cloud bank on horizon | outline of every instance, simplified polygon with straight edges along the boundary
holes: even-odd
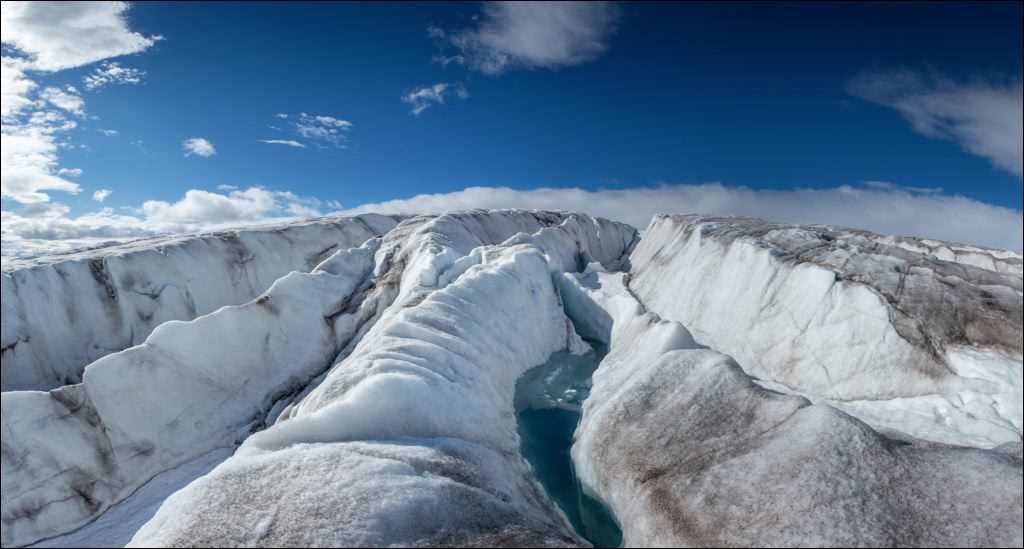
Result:
[[[756,217],[779,222],[840,225],[889,234],[910,235],[1020,251],[1024,250],[1024,218],[1020,212],[963,197],[940,194],[934,189],[909,189],[888,183],[870,182],[863,185],[821,189],[762,190],[711,183],[695,185],[672,184],[617,190],[587,190],[576,188],[547,188],[520,190],[503,187],[470,187],[458,192],[422,195],[345,209],[341,203],[253,187],[242,191],[225,185],[220,193],[193,189],[177,202],[149,201],[125,214],[109,209],[71,219],[61,210],[44,217],[23,216],[3,211],[3,255],[13,257],[67,250],[72,247],[162,234],[192,232],[294,220],[328,214],[428,214],[479,208],[490,209],[517,208],[577,211],[629,223],[643,230],[654,215],[661,213],[696,213]]]

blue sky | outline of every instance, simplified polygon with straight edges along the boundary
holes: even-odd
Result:
[[[42,123],[54,148],[43,166],[27,153],[4,153],[4,255],[27,242],[114,238],[350,209],[421,210],[468,206],[576,207],[615,217],[608,200],[621,201],[621,210],[655,207],[755,215],[789,221],[832,222],[1016,248],[1021,248],[1021,3],[907,4],[636,3],[568,6],[497,4],[148,3],[81,8],[25,6],[4,2],[4,148]],[[99,10],[102,32],[69,32],[92,9]],[[78,98],[68,110],[40,98],[49,87]],[[34,112],[53,112],[74,128],[30,120]],[[211,155],[185,154],[184,141],[203,138]],[[89,89],[85,77],[105,71],[110,83]],[[641,225],[647,212],[618,215]],[[11,94],[19,80],[32,82],[31,90]],[[963,213],[955,228],[934,228]],[[464,191],[474,187],[500,188],[490,193]]]

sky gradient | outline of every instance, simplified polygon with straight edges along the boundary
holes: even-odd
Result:
[[[106,240],[307,216],[354,209],[424,211],[468,207],[539,207],[581,209],[642,225],[657,210],[752,215],[785,221],[833,223],[1021,249],[1022,3],[851,4],[767,3],[486,4],[116,3],[55,6],[3,2],[3,256],[23,255]]]

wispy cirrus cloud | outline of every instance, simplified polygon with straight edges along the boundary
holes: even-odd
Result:
[[[353,125],[350,121],[329,115],[319,115],[302,112],[294,115],[286,113],[277,113],[272,116],[287,123],[289,132],[305,140],[305,143],[294,139],[265,139],[260,141],[265,143],[283,145],[295,147],[305,147],[309,143],[321,148],[331,147],[338,148],[346,148]],[[272,126],[270,128],[279,131],[286,131],[280,127]]]
[[[849,93],[869,101],[894,109],[909,122],[913,130],[926,137],[956,142],[969,153],[986,158],[995,166],[1020,178],[1024,172],[1024,90],[1019,76],[1014,82],[988,82],[982,81],[960,82],[944,77],[927,77],[916,72],[903,70],[883,73],[864,73],[853,79],[848,85]]]
[[[401,97],[401,101],[411,106],[411,113],[417,117],[424,111],[432,106],[444,104],[447,97],[455,96],[461,99],[465,99],[469,97],[468,91],[462,83],[447,83],[443,82],[432,85],[416,88]]]
[[[261,139],[260,142],[267,144],[277,145],[281,145],[296,148],[304,148],[307,146],[302,143],[294,140],[272,139]]]
[[[589,62],[601,56],[607,49],[619,17],[618,7],[614,3],[604,2],[486,2],[476,27],[452,32],[436,27],[429,27],[428,35],[442,45],[454,47],[457,53],[453,55],[439,54],[434,61],[445,65],[457,63],[487,74],[496,75],[513,68],[538,68],[555,69]]]

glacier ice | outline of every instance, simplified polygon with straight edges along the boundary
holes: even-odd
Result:
[[[891,428],[938,442],[994,447],[1020,440],[1022,431],[1022,284],[1019,254],[976,249],[970,254],[939,259],[940,252],[907,251],[961,249],[955,245],[926,247],[921,241],[829,227],[779,225],[751,219],[690,216],[658,216],[633,254],[630,287],[650,310],[686,326],[700,342],[735,358],[746,371],[770,387],[836,405],[879,427]],[[977,267],[978,263],[1003,266],[995,271]]]
[[[226,305],[244,304],[266,290],[275,280],[294,270],[309,271],[334,251],[357,246],[392,229],[400,218],[376,215],[336,217],[282,226],[199,235],[155,238],[111,247],[34,259],[18,259],[6,264],[0,282],[2,297],[2,390],[47,390],[80,381],[84,367],[102,356],[142,343],[155,327],[169,320],[190,320]]]
[[[581,330],[608,343],[611,350],[594,375],[592,393],[584,405],[582,422],[577,430],[573,456],[581,483],[606,500],[621,523],[626,547],[721,546],[1020,546],[1023,477],[1020,447],[1000,452],[889,438],[833,407],[762,388],[729,357],[699,345],[683,326],[648,311],[629,293],[625,275],[593,272],[582,277],[566,274],[560,280],[568,311]]]
[[[580,488],[614,512],[626,545],[1022,545],[1021,257],[1011,252],[821,226],[782,225],[741,218],[657,216],[642,237],[631,227],[579,214],[516,210],[462,212],[438,216],[330,218],[280,227],[150,241],[6,264],[3,281],[2,546],[129,540],[133,546],[381,546],[586,546],[564,499],[540,485],[537,461],[523,459],[521,412],[528,409],[582,413],[570,454]],[[595,351],[605,355],[588,383]]]

